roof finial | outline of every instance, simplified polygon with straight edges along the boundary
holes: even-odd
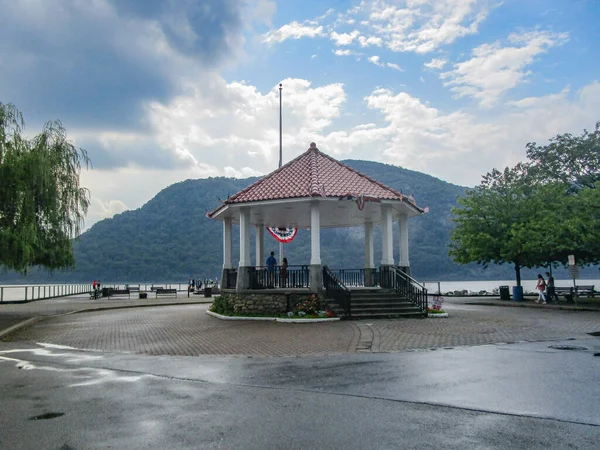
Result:
[[[317,149],[316,143],[315,142],[311,142],[309,148],[310,149]]]

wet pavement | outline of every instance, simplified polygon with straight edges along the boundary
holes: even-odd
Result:
[[[146,303],[144,308],[118,308],[116,303],[107,304],[114,309],[91,311],[73,310],[65,314],[49,315],[1,338],[6,341],[42,342],[83,349],[156,355],[186,356],[215,355],[298,356],[367,352],[391,352],[408,350],[588,337],[588,333],[600,331],[600,313],[547,308],[507,308],[496,306],[467,304],[460,301],[447,301],[444,307],[451,317],[445,319],[411,319],[331,322],[314,324],[292,324],[269,322],[222,321],[206,314],[209,304],[166,304],[159,307]],[[133,306],[125,302],[119,306]]]
[[[102,448],[347,449],[386,448],[503,449],[562,448],[595,449],[600,441],[600,356],[600,312],[530,304],[525,307],[494,306],[494,299],[449,298],[443,306],[451,316],[446,319],[412,319],[295,324],[221,321],[205,314],[205,299],[158,299],[163,306],[136,299],[92,303],[84,298],[16,305],[0,305],[0,317],[6,315],[31,322],[4,335],[0,343],[0,449],[91,449]]]
[[[0,417],[0,448],[21,449],[167,448],[188,449],[206,448],[243,449],[362,449],[366,448],[483,449],[596,449],[600,438],[599,386],[597,380],[599,360],[592,355],[600,350],[600,339],[590,337],[582,340],[494,345],[385,354],[334,355],[302,358],[226,357],[178,357],[83,351],[44,345],[20,343],[0,343],[0,363],[2,410]],[[568,346],[578,350],[560,350],[550,346]]]

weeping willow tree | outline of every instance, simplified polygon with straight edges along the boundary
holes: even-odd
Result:
[[[45,124],[40,134],[29,140],[23,135],[24,123],[21,113],[12,105],[0,103],[0,266],[23,273],[33,266],[41,266],[51,270],[73,267],[75,263],[71,241],[81,233],[89,202],[89,191],[80,186],[79,179],[82,166],[89,168],[90,161],[85,150],[77,148],[67,140],[66,131],[59,121],[49,122]]]

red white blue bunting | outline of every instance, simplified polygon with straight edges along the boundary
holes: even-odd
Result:
[[[268,231],[278,242],[287,243],[291,242],[296,236],[298,230],[295,228],[287,228],[265,227]]]

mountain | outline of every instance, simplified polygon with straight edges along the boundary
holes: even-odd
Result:
[[[219,277],[222,265],[222,222],[208,219],[204,215],[218,206],[220,201],[251,184],[257,178],[233,179],[220,177],[183,181],[165,188],[139,209],[127,211],[96,223],[74,243],[76,267],[73,271],[55,273],[51,276],[42,270],[34,270],[25,278],[9,273],[0,274],[0,280],[15,282],[37,282],[50,281],[87,282],[97,278],[106,282],[185,282],[191,277],[203,279]],[[451,211],[467,188],[451,184],[425,174],[390,165],[367,161],[345,160],[347,165],[405,194],[413,194],[420,206],[431,208],[429,213],[409,220],[409,254],[413,276],[420,281],[498,279],[514,279],[514,272],[510,266],[492,266],[485,270],[474,264],[461,266],[449,259],[447,247],[452,228]],[[333,268],[364,268],[364,236],[362,228],[322,229],[321,238],[322,245],[321,254],[323,263]],[[291,265],[310,264],[310,230],[300,230],[293,242],[284,246],[284,252]],[[234,225],[233,242],[233,262],[239,261],[239,229]],[[375,227],[375,263],[381,259],[381,242],[379,227]],[[265,254],[278,248],[277,242],[266,233],[265,238]],[[398,261],[398,228],[394,225],[394,258]],[[524,277],[530,276],[525,270]]]

